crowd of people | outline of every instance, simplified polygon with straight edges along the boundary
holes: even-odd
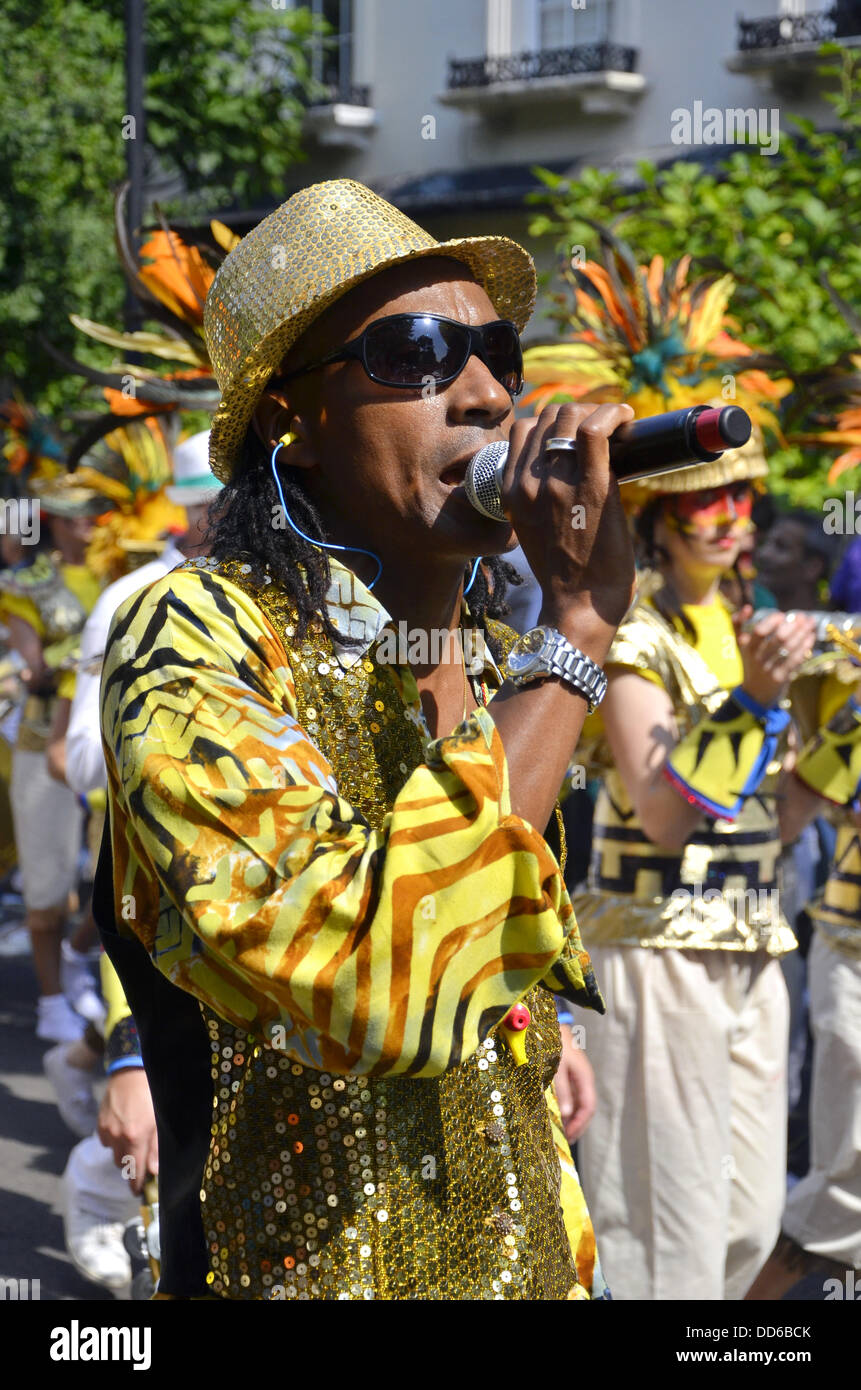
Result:
[[[158,1297],[719,1300],[825,1297],[826,1281],[860,1268],[861,714],[855,642],[822,640],[832,572],[848,564],[816,515],[774,505],[761,429],[741,448],[618,488],[609,467],[608,437],[642,405],[634,372],[614,400],[545,403],[536,416],[514,411],[525,378],[519,341],[537,292],[531,257],[503,236],[437,241],[368,189],[343,180],[299,191],[232,249],[208,289],[205,345],[222,394],[211,428],[176,446],[171,501],[185,504],[186,528],[106,588],[87,565],[93,517],[106,506],[72,475],[38,492],[50,538],[34,555],[5,553],[0,608],[22,698],[6,719],[14,841],[39,996],[35,1024],[62,1116],[78,1137],[64,1177],[68,1250],[87,1278],[119,1290],[132,1275],[122,1233],[148,1183],[158,1177]],[[462,485],[468,459],[486,441],[507,439],[503,524],[471,507]],[[410,633],[445,630],[480,659],[386,659],[381,638],[404,622]],[[695,401],[715,392],[708,366],[685,353],[685,387]],[[91,904],[72,915],[85,841],[95,878]]]
[[[28,550],[12,533],[4,536],[5,569],[0,574],[0,612],[8,655],[3,745],[8,757],[6,863],[10,885],[21,894],[37,989],[35,1028],[37,1038],[52,1045],[42,1059],[63,1120],[80,1142],[72,1149],[63,1177],[62,1204],[67,1251],[79,1272],[94,1282],[117,1291],[128,1287],[133,1269],[124,1238],[126,1224],[137,1217],[146,1173],[157,1170],[155,1124],[138,1047],[126,1045],[134,1030],[120,985],[102,953],[90,900],[106,809],[106,776],[99,717],[100,672],[111,618],[124,597],[204,550],[208,505],[220,489],[208,466],[208,430],[179,443],[173,452],[173,480],[164,490],[184,524],[146,544],[124,546],[127,573],[106,586],[99,563],[87,563],[97,520],[111,505],[106,493],[62,475],[33,482],[40,514],[39,542]],[[21,930],[13,920],[3,934],[6,950],[20,949]]]

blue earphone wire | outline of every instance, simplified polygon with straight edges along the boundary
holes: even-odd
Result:
[[[474,563],[471,575],[469,582],[464,590],[464,597],[466,596],[472,587],[475,580],[480,563],[482,557],[478,557]]]
[[[373,580],[366,586],[371,591],[379,579],[382,572],[382,563],[380,559],[374,552],[358,547],[352,547],[331,543],[325,544],[317,541],[307,535],[296,526],[289,513],[286,503],[281,482],[276,465],[276,457],[282,446],[280,442],[273,450],[270,462],[282,508],[287,521],[296,534],[317,548],[351,552],[365,554],[377,562],[378,568]]]

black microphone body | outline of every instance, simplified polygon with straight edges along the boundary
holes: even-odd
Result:
[[[668,413],[627,422],[618,427],[609,438],[610,464],[619,481],[631,481],[718,459],[725,448],[740,448],[751,437],[750,417],[739,407],[712,408],[705,405],[696,405]],[[501,507],[499,486],[508,453],[508,445],[501,441],[484,447],[470,461],[464,483],[468,499],[476,509],[496,520],[506,520]]]

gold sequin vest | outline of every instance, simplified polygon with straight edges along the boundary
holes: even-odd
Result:
[[[202,1186],[202,1218],[211,1261],[210,1290],[227,1298],[300,1299],[564,1299],[577,1282],[559,1201],[560,1177],[544,1095],[558,1064],[560,1041],[552,995],[537,987],[526,998],[534,1019],[526,1034],[528,1064],[517,1067],[506,1044],[492,1034],[471,1058],[435,1079],[384,1079],[320,1073],[262,1045],[204,1007],[213,1055],[214,1109],[211,1146]],[[410,720],[389,669],[367,657],[345,670],[338,663],[329,640],[319,629],[297,640],[294,615],[277,589],[253,587],[236,564],[222,572],[248,593],[268,618],[289,654],[301,724],[329,760],[342,794],[378,829],[409,773],[424,759],[420,732]]]

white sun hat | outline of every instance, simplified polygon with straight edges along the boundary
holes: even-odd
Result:
[[[171,502],[184,506],[200,505],[211,501],[224,485],[213,474],[209,465],[209,450],[210,430],[205,430],[190,437],[179,444],[173,451],[173,484],[166,487],[166,495]]]

